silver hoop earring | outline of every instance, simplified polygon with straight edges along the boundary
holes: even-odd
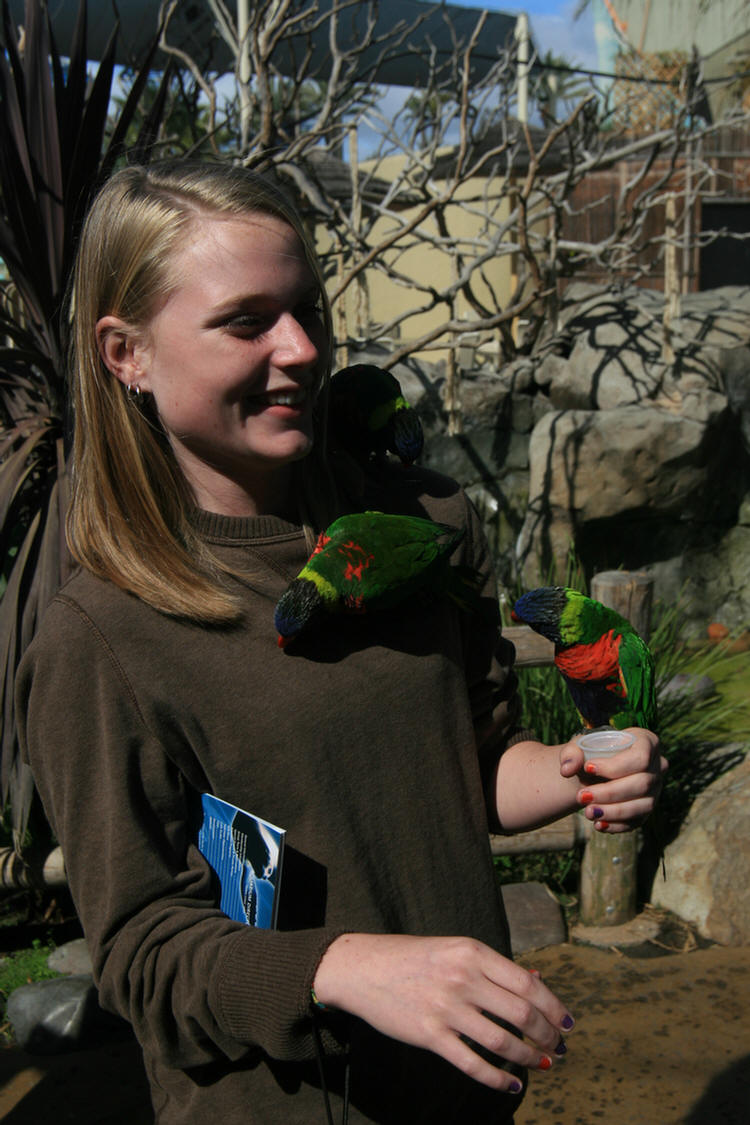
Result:
[[[140,386],[137,384],[130,384],[130,382],[127,386],[127,394],[133,397],[137,400],[141,398],[142,392]]]

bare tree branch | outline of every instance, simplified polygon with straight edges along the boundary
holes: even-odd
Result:
[[[495,45],[496,55],[480,80],[473,77],[476,56],[486,52],[487,14],[481,13],[461,40],[442,7],[439,16],[454,49],[448,59],[421,29],[430,7],[413,23],[403,20],[384,30],[378,19],[378,4],[343,0],[277,0],[249,3],[249,27],[241,36],[228,0],[208,0],[218,37],[234,56],[235,95],[223,98],[227,120],[242,126],[227,158],[276,174],[290,186],[318,241],[344,349],[390,340],[389,365],[420,351],[450,357],[468,333],[499,344],[504,358],[534,346],[551,322],[566,282],[579,271],[593,268],[632,279],[643,275],[674,241],[674,223],[666,235],[662,215],[668,194],[683,215],[704,182],[697,141],[711,130],[696,124],[687,81],[677,92],[684,102],[672,125],[637,137],[607,125],[609,109],[596,91],[568,102],[561,92],[556,103],[557,120],[547,127],[516,121],[516,42]],[[408,53],[421,77],[419,88],[401,94],[373,85],[383,65]],[[216,83],[166,41],[206,95],[212,122],[219,116]],[[588,190],[597,178],[616,168],[620,177],[614,189]],[[529,328],[518,340],[515,326],[522,315]],[[691,176],[682,175],[689,149]],[[243,51],[251,71],[241,70]]]

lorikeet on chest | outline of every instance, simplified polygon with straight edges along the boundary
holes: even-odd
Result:
[[[577,591],[564,587],[542,587],[530,591],[517,600],[513,608],[513,616],[553,642],[555,646],[554,662],[563,677],[584,725],[590,729],[607,725],[620,729],[629,726],[652,727],[655,721],[654,662],[648,647],[626,619],[611,609]]]
[[[410,465],[420,456],[423,446],[423,433],[420,418],[404,397],[398,380],[388,372],[371,364],[357,364],[341,370],[332,377],[330,387],[329,426],[330,443],[333,448],[345,450],[360,463],[364,464],[373,456],[381,460],[389,451],[399,458],[403,464]]]
[[[422,518],[368,511],[344,516],[336,520],[320,536],[314,552],[276,605],[275,622],[281,648],[303,631],[321,625],[330,613],[365,613],[393,607],[415,597],[447,595],[466,607],[476,598],[476,574],[469,568],[449,565],[450,555],[463,538],[464,531]]]

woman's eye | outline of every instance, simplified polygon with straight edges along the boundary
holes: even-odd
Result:
[[[281,314],[277,313],[253,313],[247,312],[234,315],[227,319],[224,324],[225,330],[231,333],[244,338],[257,338],[272,327]],[[291,315],[300,323],[304,325],[321,322],[323,315],[323,302],[316,298],[312,298],[299,303],[291,309]]]
[[[267,319],[254,314],[243,314],[231,318],[227,323],[227,326],[230,331],[245,335],[254,335],[262,332],[267,325]]]

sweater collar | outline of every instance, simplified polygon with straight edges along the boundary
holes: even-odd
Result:
[[[300,526],[274,515],[242,516],[229,516],[196,509],[191,513],[190,520],[202,538],[209,540],[232,540],[237,541],[296,536],[303,534]]]

